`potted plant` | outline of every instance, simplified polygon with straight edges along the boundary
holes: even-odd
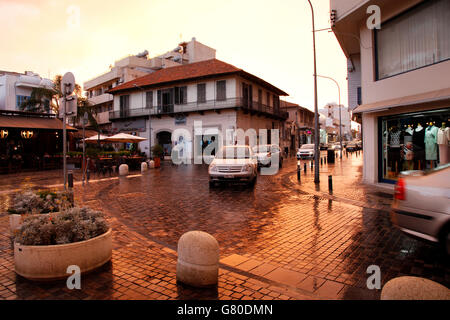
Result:
[[[160,167],[160,163],[162,156],[163,158],[164,153],[163,148],[161,145],[157,144],[152,147],[152,153],[154,158],[155,168],[156,168]]]
[[[49,190],[45,190],[34,192],[30,190],[27,190],[15,195],[12,200],[12,206],[7,210],[9,214],[10,227],[13,232],[17,231],[21,227],[24,217],[31,215],[48,214],[52,212],[58,212],[68,208],[73,207],[73,193],[69,192],[59,191],[53,192]]]
[[[30,280],[50,280],[68,277],[67,268],[73,265],[78,266],[81,272],[87,272],[103,265],[111,259],[112,251],[112,232],[104,216],[101,212],[86,208],[73,207],[57,214],[53,213],[46,215],[35,215],[25,218],[22,226],[14,238],[14,260],[16,273]]]

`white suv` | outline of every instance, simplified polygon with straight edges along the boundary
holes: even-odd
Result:
[[[249,146],[243,145],[237,145],[233,146],[224,146],[216,156],[209,166],[208,173],[209,171],[209,184],[211,188],[216,182],[231,181],[243,181],[248,183],[253,186],[255,185],[257,178],[257,160]]]

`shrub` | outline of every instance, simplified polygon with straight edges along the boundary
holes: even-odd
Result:
[[[163,156],[164,152],[163,147],[161,145],[157,144],[152,147],[152,153],[154,157],[162,158],[161,157]]]
[[[47,213],[61,211],[67,208],[73,207],[73,194],[70,192],[59,191],[61,192],[53,192],[49,190],[38,191],[37,193],[30,190],[25,191],[17,194],[12,198],[12,206],[8,210],[9,213],[14,214],[34,214]]]
[[[16,235],[15,241],[23,245],[49,245],[73,243],[90,239],[103,234],[108,231],[109,226],[102,212],[96,211],[89,208],[85,208],[74,207],[58,214],[51,214],[47,216],[30,216],[24,219],[24,223]]]

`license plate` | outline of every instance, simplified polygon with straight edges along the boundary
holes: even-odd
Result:
[[[236,178],[235,177],[234,175],[228,175],[226,176],[225,177],[225,178],[232,179]]]

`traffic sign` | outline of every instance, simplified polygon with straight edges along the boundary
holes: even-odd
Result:
[[[70,72],[68,72],[64,74],[64,75],[61,82],[61,91],[63,95],[71,95],[75,88],[75,79],[74,75]]]

